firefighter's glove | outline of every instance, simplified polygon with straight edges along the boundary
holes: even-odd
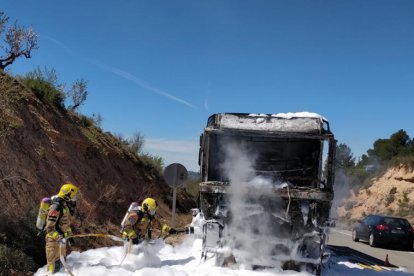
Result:
[[[141,241],[138,237],[133,239],[132,238],[132,243],[135,245],[139,244]]]
[[[164,225],[162,228],[162,231],[163,233],[174,234],[176,233],[176,230],[165,224]]]
[[[166,224],[164,224],[162,228],[162,232],[165,233],[169,233],[170,229],[171,231],[171,227],[170,227]]]

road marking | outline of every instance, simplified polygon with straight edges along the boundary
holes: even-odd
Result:
[[[332,229],[333,231],[344,235],[351,236],[352,236],[352,234],[338,230],[334,229]]]
[[[354,256],[353,257],[358,259],[364,262],[369,264],[370,265],[375,265],[375,263],[360,256],[358,256],[354,254],[350,254],[350,256]]]
[[[361,263],[357,263],[359,266],[365,269],[370,269],[372,268],[368,265],[363,264]]]
[[[383,270],[383,268],[377,265],[367,265],[360,263],[358,263],[359,266],[365,269],[371,269],[378,272]]]
[[[377,265],[372,265],[372,267],[375,271],[379,271],[383,270],[382,267],[381,267]]]

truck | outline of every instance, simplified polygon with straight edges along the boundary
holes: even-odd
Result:
[[[336,141],[330,129],[328,120],[319,114],[307,112],[260,114],[236,113],[220,113],[211,115],[200,137],[199,162],[201,177],[199,199],[199,209],[204,218],[202,256],[204,260],[211,256],[215,256],[217,264],[224,265],[241,263],[255,269],[280,266],[284,269],[307,270],[319,275],[323,264],[329,256],[325,251],[327,235],[334,222],[330,217],[330,211],[334,194],[334,168]]]

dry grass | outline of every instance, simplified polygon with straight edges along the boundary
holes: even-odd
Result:
[[[39,198],[55,191],[51,186],[63,180],[75,178],[84,194],[79,193],[78,212],[72,221],[74,233],[108,233],[119,236],[120,223],[132,199],[141,202],[146,197],[151,196],[160,202],[159,219],[162,223],[170,223],[171,207],[163,202],[163,198],[169,191],[164,184],[159,169],[160,160],[155,157],[144,160],[134,155],[112,135],[92,126],[87,117],[77,123],[71,119],[71,115],[58,110],[49,104],[41,101],[30,91],[21,84],[0,70],[0,139],[4,139],[2,150],[3,156],[0,160],[0,184],[2,188],[1,195],[4,205],[0,213],[0,245],[6,245],[4,262],[10,263],[10,256],[20,256],[29,258],[26,263],[33,259],[37,267],[44,264],[44,241],[37,239],[35,225]],[[80,251],[102,246],[118,245],[112,241],[104,239],[85,238],[75,242]],[[93,158],[100,158],[99,166],[89,161],[87,148],[104,148],[105,151],[98,151]],[[191,221],[191,216],[178,214],[176,220],[178,228],[184,226]],[[53,127],[55,136],[42,128],[44,121]],[[182,204],[184,197],[177,204],[177,209],[180,205],[195,207],[192,203]],[[20,128],[23,122],[18,120],[23,117],[26,128]],[[0,267],[0,275],[10,275],[15,272],[3,273]],[[24,214],[29,208],[33,209],[31,214]],[[58,157],[59,162],[52,162],[54,156]],[[88,136],[82,133],[82,129],[88,130]],[[106,151],[111,153],[107,155],[101,153]],[[22,133],[17,136],[13,137],[14,133]],[[23,218],[24,220],[13,220]]]

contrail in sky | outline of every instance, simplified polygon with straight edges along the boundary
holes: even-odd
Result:
[[[154,87],[145,81],[125,71],[112,66],[110,66],[99,61],[89,60],[89,62],[105,70],[113,73],[121,77],[131,81],[146,89],[150,91],[168,98],[188,106],[194,109],[198,108],[194,105],[182,99],[175,96],[164,91]]]
[[[70,54],[75,56],[75,53],[69,48],[64,44],[61,42],[53,38],[46,35],[44,37],[48,40],[58,45],[59,46],[63,49]]]
[[[86,59],[85,60],[94,65],[100,68],[110,72],[119,76],[125,79],[129,80],[150,91],[185,105],[190,107],[197,110],[196,106],[184,100],[164,91],[154,87],[145,81],[125,71],[112,66],[108,65],[96,60]],[[49,40],[59,46],[71,55],[75,55],[75,53],[63,43],[49,36],[44,36]]]

